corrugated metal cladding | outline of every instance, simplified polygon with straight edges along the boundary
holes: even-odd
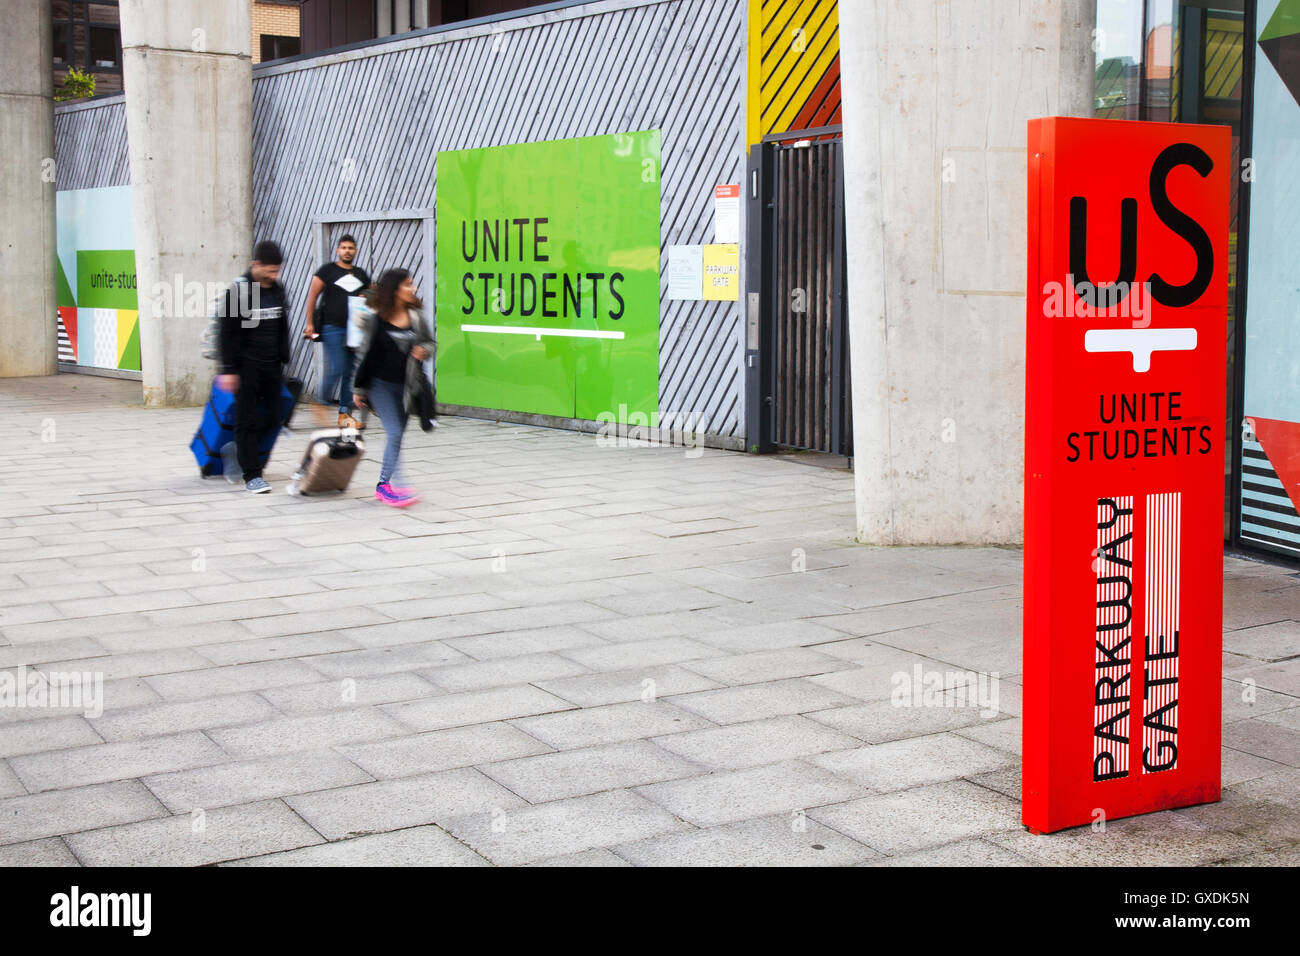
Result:
[[[301,332],[302,304],[311,274],[317,266],[311,233],[313,216],[426,209],[435,207],[437,151],[660,128],[662,133],[661,273],[666,275],[667,245],[713,242],[713,187],[742,181],[744,165],[745,0],[606,0],[596,3],[413,38],[288,64],[271,64],[254,70],[254,207],[256,235],[280,240],[287,256],[282,276],[295,300],[294,326]],[[743,430],[743,342],[740,304],[667,300],[666,278],[661,284],[660,413],[694,414],[696,431],[724,437],[740,437]],[[376,226],[358,262],[371,273],[420,260],[419,221]],[[299,346],[294,371],[312,383],[316,375],[305,346]],[[422,268],[416,275],[426,299],[433,299],[432,271]],[[330,225],[331,238],[344,230]]]
[[[118,96],[111,100],[57,107],[54,120],[56,167],[56,189],[60,191],[129,185],[130,181],[124,97]]]

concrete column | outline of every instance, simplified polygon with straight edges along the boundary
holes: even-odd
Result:
[[[963,0],[861,0],[839,3],[845,156],[849,311],[858,538],[872,544],[1013,543],[1022,539],[1026,224],[1026,121],[1039,115],[1091,115],[1093,92],[1092,34],[1097,0],[1037,0],[972,4]]]
[[[5,5],[5,28],[0,33],[0,141],[5,154],[4,174],[0,178],[0,324],[0,377],[48,375],[57,371],[57,324],[55,218],[55,183],[51,9],[49,0],[13,0]]]
[[[140,317],[141,357],[146,405],[200,404],[207,396],[212,368],[199,352],[206,317],[191,305],[200,299],[206,312],[207,296],[190,294],[196,283],[228,282],[246,268],[252,249],[251,13],[249,0],[121,0],[120,11]]]

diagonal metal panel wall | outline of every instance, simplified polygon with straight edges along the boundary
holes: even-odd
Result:
[[[713,241],[712,190],[717,184],[742,182],[744,164],[745,0],[605,0],[587,5],[404,39],[285,64],[268,64],[254,70],[254,207],[256,236],[278,239],[287,254],[282,277],[294,299],[296,333],[301,333],[303,299],[316,262],[311,236],[313,216],[433,208],[436,201],[436,154],[448,150],[661,128],[663,135],[661,272],[666,274],[666,246]],[[694,428],[709,435],[743,436],[743,341],[740,303],[668,301],[666,278],[661,284],[660,410],[695,416]],[[411,232],[391,229],[383,246],[361,251],[360,264],[373,274],[392,265],[410,266],[421,253],[407,248],[407,261],[384,261],[411,243]],[[313,385],[315,374],[306,346],[298,339],[294,370]],[[433,299],[433,271],[426,266],[421,277],[425,298]]]
[[[119,95],[111,98],[58,106],[55,111],[56,189],[60,191],[130,185],[124,96]]]

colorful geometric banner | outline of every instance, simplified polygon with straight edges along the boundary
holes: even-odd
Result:
[[[56,197],[57,293],[60,360],[90,367],[140,371],[141,367],[139,337],[137,284],[133,244],[131,193],[129,186],[57,192]]]

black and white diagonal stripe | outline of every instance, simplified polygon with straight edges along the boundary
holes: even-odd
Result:
[[[69,336],[67,332],[61,316],[56,313],[57,319],[58,341],[58,361],[66,363],[76,364],[76,356]]]
[[[1242,501],[1241,536],[1300,553],[1300,516],[1268,459],[1261,445],[1256,442],[1244,441],[1242,465]]]

